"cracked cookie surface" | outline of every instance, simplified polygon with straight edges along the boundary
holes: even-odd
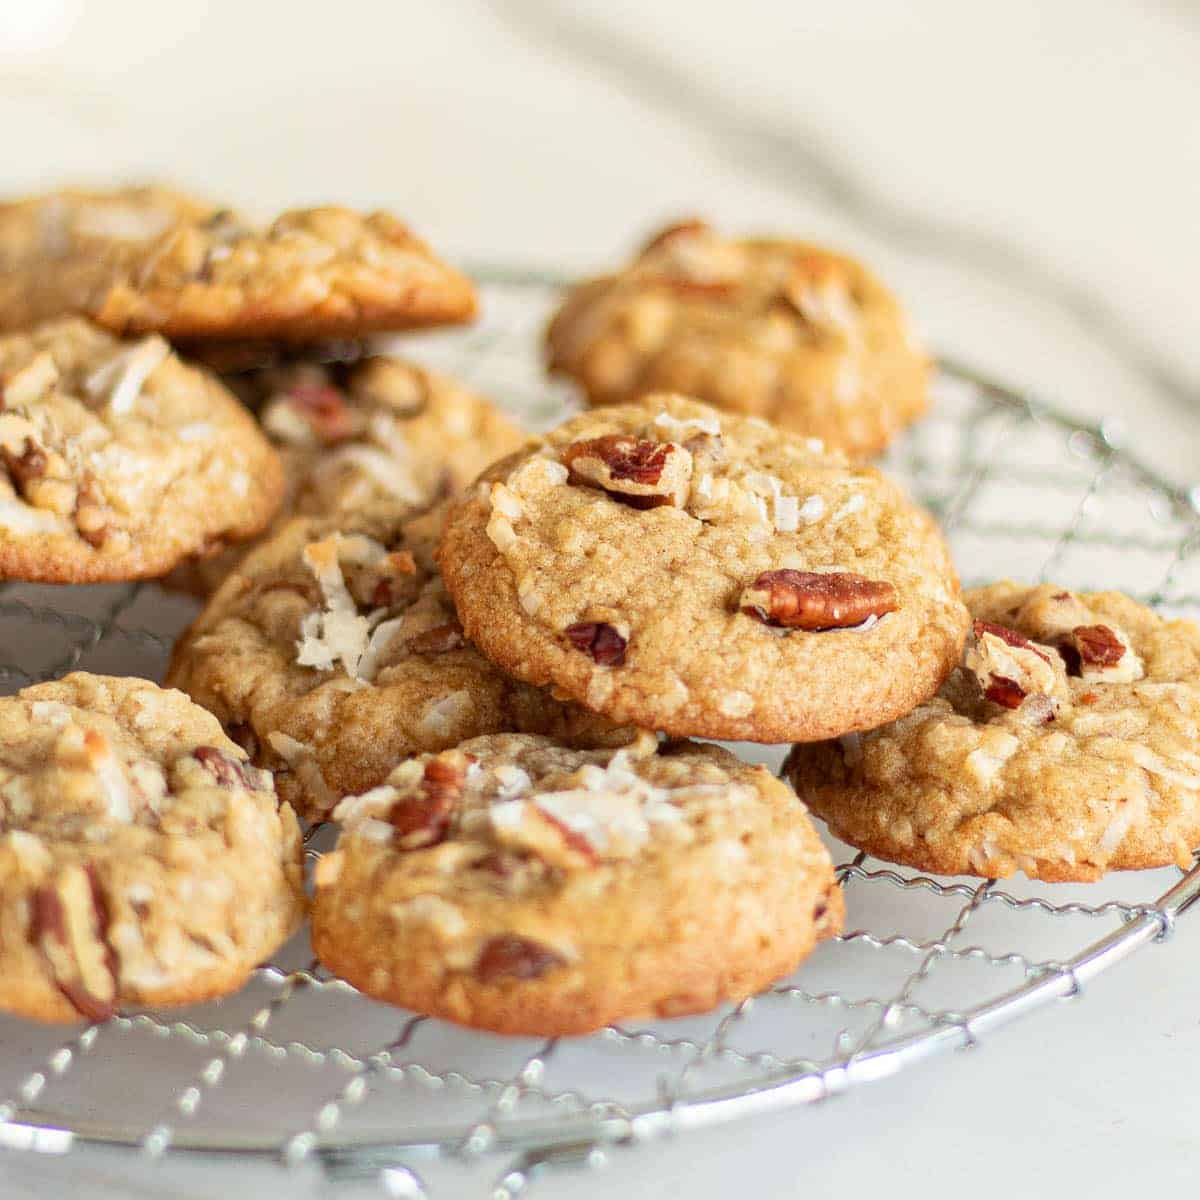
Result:
[[[225,737],[215,719],[182,695],[138,679],[118,679],[77,673],[0,700],[0,1008],[44,1021],[103,1020],[124,1007],[188,1004],[232,991],[299,926],[304,910],[299,827],[289,807],[278,805],[270,775],[251,767],[242,751]]]
[[[796,747],[785,769],[800,794],[839,837],[874,855],[933,872],[1003,877],[1017,872],[1049,881],[1093,881],[1109,870],[1192,865],[1192,851],[1200,842],[1200,629],[1188,620],[1168,620],[1116,592],[1074,593],[1047,583],[1034,588],[1005,581],[966,593],[974,624],[962,667],[954,672],[936,697],[892,725],[829,743]]]
[[[188,556],[255,535],[267,524],[279,503],[284,484],[280,460],[242,405],[210,373],[185,365],[157,334],[137,340],[120,340],[85,321],[71,318],[0,338],[0,576],[52,582],[87,582],[160,576]]]
[[[442,262],[397,219],[384,212],[364,214],[336,206],[286,212],[265,228],[254,225],[231,211],[162,187],[148,186],[101,192],[68,190],[0,204],[0,329],[17,329],[48,318],[78,313],[119,334],[158,332],[172,339],[266,338],[307,341],[467,320],[475,314],[476,299],[471,281]]]
[[[550,369],[576,379],[594,404],[627,402],[654,391],[679,391],[731,412],[760,416],[859,457],[876,453],[926,409],[930,360],[909,331],[907,319],[893,295],[856,261],[806,243],[777,239],[726,239],[700,220],[665,228],[622,272],[574,287],[546,333]]]
[[[654,396],[640,404],[599,408],[573,419],[491,469],[453,506],[439,552],[444,577],[466,632],[494,662],[531,684],[549,685],[614,720],[684,736],[775,742],[818,739],[892,720],[931,695],[957,661],[968,621],[945,543],[930,519],[883,476],[757,420],[727,415],[677,396]]]
[[[408,760],[370,793],[343,801],[335,813],[344,828],[337,848],[318,863],[313,921],[314,948],[325,965],[368,994],[423,1013],[498,1032],[550,1036],[583,1033],[626,1018],[697,1013],[753,994],[794,969],[819,940],[839,931],[844,907],[828,853],[795,795],[764,768],[748,766],[720,748],[682,743],[660,745],[644,733],[625,749],[581,752],[543,738],[518,735],[482,736],[443,754]]]
[[[391,356],[369,356],[347,363],[292,363],[226,377],[226,382],[259,416],[264,432],[278,449],[284,464],[285,497],[271,532],[296,515],[338,517],[373,507],[423,509],[445,496],[456,494],[492,462],[520,446],[526,437],[497,407],[448,376]],[[185,566],[171,584],[202,594],[213,591],[245,551],[241,549]]]
[[[234,570],[175,649],[167,679],[215,714],[230,733],[249,748],[253,761],[275,771],[278,791],[308,818],[326,817],[339,798],[377,785],[402,758],[424,751],[438,751],[480,734],[512,730],[546,733],[585,744],[619,744],[631,735],[593,714],[508,677],[467,642],[432,560],[432,544],[441,523],[440,510],[415,519],[376,511],[334,521],[298,517],[251,553]]]

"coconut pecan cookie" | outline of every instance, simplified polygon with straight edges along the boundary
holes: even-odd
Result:
[[[293,363],[227,377],[226,382],[259,414],[262,426],[283,457],[287,494],[274,526],[277,530],[294,514],[340,517],[370,507],[424,509],[443,496],[457,493],[492,462],[521,445],[525,437],[496,407],[451,378],[392,356],[371,356],[352,363]],[[187,566],[172,578],[173,585],[204,594],[214,590],[244,552],[240,549]]]
[[[876,453],[927,407],[928,357],[915,341],[896,298],[856,261],[805,243],[775,239],[729,240],[699,220],[670,226],[654,237],[625,271],[575,287],[547,329],[549,366],[579,381],[593,404],[624,402],[654,391],[677,390],[732,412],[761,416],[857,456]]]
[[[124,342],[80,319],[66,319],[0,338],[0,577],[73,583],[161,575],[187,556],[254,535],[266,525],[279,503],[283,482],[280,460],[241,405],[209,373],[184,365],[158,335]]]
[[[962,667],[951,676],[937,697],[890,726],[823,744],[796,747],[785,769],[798,790],[838,836],[875,855],[930,871],[1004,877],[1019,871],[1051,881],[1092,881],[1108,870],[1192,864],[1192,850],[1200,844],[1200,629],[1188,621],[1165,619],[1117,592],[1073,593],[1052,585],[1029,587],[1005,581],[967,594],[974,625]]]
[[[512,730],[543,732],[585,744],[619,744],[631,736],[594,715],[505,676],[467,642],[432,561],[432,540],[441,524],[439,512],[411,521],[399,515],[366,512],[334,522],[299,517],[247,556],[213,596],[204,612],[176,647],[167,679],[215,714],[233,737],[247,747],[253,761],[276,771],[278,791],[306,817],[325,817],[340,797],[378,785],[401,759],[419,752],[441,750],[484,733]]]
[[[367,215],[331,206],[285,213],[267,227],[252,225],[231,211],[161,187],[137,187],[106,192],[62,191],[0,205],[0,328],[13,329],[65,314],[81,314],[120,334],[157,332],[173,339],[265,338],[304,341],[468,320],[477,303],[471,282],[440,260],[398,220],[382,211]]]
[[[467,634],[495,663],[532,684],[547,684],[612,719],[677,735],[764,741],[809,740],[873,726],[906,712],[933,693],[958,659],[968,620],[945,544],[930,519],[878,472],[815,448],[801,437],[674,396],[654,396],[639,404],[599,409],[579,416],[489,470],[452,510],[440,551],[442,571]]]
[[[190,1003],[230,992],[298,927],[304,910],[299,829],[290,808],[278,805],[269,774],[250,767],[242,750],[225,738],[216,720],[182,695],[137,679],[116,679],[79,673],[0,699],[0,1008],[44,1021],[104,1020],[120,1008]]]
[[[395,769],[382,785],[337,807],[342,840],[317,866],[313,924],[314,948],[325,965],[370,995],[427,1014],[498,1032],[545,1036],[583,1033],[628,1017],[690,1014],[751,995],[796,967],[817,942],[839,930],[844,909],[829,856],[795,795],[763,768],[747,766],[720,748],[683,743],[659,747],[653,735],[643,734],[625,750],[580,752],[539,737],[504,735],[476,738],[449,752],[412,759]]]

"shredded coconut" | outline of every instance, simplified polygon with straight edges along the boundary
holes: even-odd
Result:
[[[128,349],[122,351],[89,375],[85,382],[85,389],[93,398],[100,399],[107,395],[110,412],[122,416],[131,411],[147,379],[171,353],[168,343],[158,335],[150,335]]]
[[[663,411],[655,419],[655,424],[666,430],[675,437],[682,438],[693,430],[714,436],[721,436],[721,427],[718,418],[698,418],[678,419]]]
[[[370,627],[369,619],[359,614],[356,605],[345,584],[338,559],[339,539],[336,535],[323,541],[308,544],[303,551],[303,559],[318,581],[325,603],[325,610],[308,613],[301,622],[301,636],[297,643],[297,664],[329,671],[339,660],[348,676],[357,678],[359,664],[367,650]]]
[[[54,386],[59,377],[58,369],[52,356],[47,352],[40,352],[28,364],[5,380],[4,389],[5,403],[12,407],[27,405],[39,399]]]
[[[38,509],[19,501],[0,499],[0,527],[8,528],[22,533],[43,533],[64,532],[67,526],[65,518],[53,513]]]

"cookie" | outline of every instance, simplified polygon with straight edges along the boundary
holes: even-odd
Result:
[[[161,187],[136,187],[105,192],[63,191],[0,205],[0,330],[21,328],[47,318],[80,313],[117,334],[159,333],[172,339],[275,339],[294,342],[358,336],[373,330],[392,330],[465,321],[474,315],[477,300],[470,280],[440,260],[397,219],[382,211],[365,215],[345,208],[327,207],[287,212],[263,228],[230,211]]]
[[[258,534],[276,511],[284,487],[281,461],[239,402],[211,374],[185,365],[158,335],[122,341],[78,318],[41,324],[29,332],[0,337],[0,578],[80,583],[162,575],[183,558]]]
[[[901,720],[869,733],[793,749],[785,769],[798,791],[839,837],[874,855],[936,873],[1005,877],[1017,872],[1048,881],[1092,881],[1109,870],[1191,865],[1200,839],[1200,629],[1190,621],[1165,619],[1117,592],[1073,593],[1049,584],[1031,587],[1005,581],[967,593],[974,624],[963,662],[936,697]]]
[[[404,757],[426,751],[439,751],[481,734],[512,730],[545,733],[586,744],[620,744],[630,735],[588,712],[507,677],[466,641],[432,560],[432,542],[441,521],[437,512],[416,521],[375,512],[333,522],[299,517],[243,559],[175,649],[167,679],[212,712],[258,764],[276,770],[278,791],[307,818],[322,819],[342,796],[375,787]]]
[[[857,456],[876,454],[927,408],[930,359],[914,338],[897,299],[859,262],[810,244],[780,239],[727,240],[702,221],[688,221],[659,232],[623,272],[584,283],[572,290],[547,330],[549,368],[577,380],[593,404],[622,403],[655,391],[679,391],[731,412],[759,416]]]
[[[828,853],[794,794],[762,767],[749,767],[721,748],[682,743],[659,747],[653,735],[645,734],[618,751],[573,751],[540,736],[484,736],[443,754],[408,760],[371,792],[342,802],[335,814],[344,827],[337,848],[317,865],[313,920],[313,947],[324,965],[370,996],[462,1024],[504,1033],[543,1036],[581,1034],[627,1018],[692,1014],[752,995],[795,968],[819,940],[839,931],[844,907]]]
[[[292,363],[227,377],[226,381],[259,415],[263,429],[282,454],[287,491],[273,528],[278,529],[293,515],[344,516],[371,506],[410,508],[414,513],[465,487],[491,462],[521,446],[526,436],[489,402],[451,378],[392,356],[369,356],[352,363]],[[171,580],[173,585],[204,595],[215,589],[245,551],[240,549],[187,566]]]
[[[270,775],[251,767],[212,717],[180,694],[139,679],[117,679],[79,673],[0,699],[0,1009],[50,1022],[100,1021],[127,1007],[188,1004],[231,992],[300,925],[304,909],[299,828],[290,808],[278,806]]]
[[[945,543],[930,519],[882,475],[753,418],[731,416],[676,396],[658,395],[634,405],[605,407],[578,416],[487,471],[452,510],[440,551],[441,569],[467,635],[499,666],[534,685],[548,685],[615,721],[683,736],[770,742],[818,739],[876,725],[903,714],[934,693],[959,656],[968,621]]]

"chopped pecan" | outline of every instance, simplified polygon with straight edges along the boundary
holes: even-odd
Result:
[[[213,746],[201,746],[193,751],[192,755],[214,778],[218,786],[225,788],[240,788],[248,790],[255,790],[260,786],[258,770]]]
[[[317,437],[326,445],[333,445],[353,437],[357,431],[354,415],[341,391],[333,387],[316,384],[303,384],[292,388],[286,395],[286,402],[309,426]]]
[[[579,622],[567,627],[564,632],[574,648],[588,654],[597,664],[605,666],[620,666],[624,664],[628,640],[611,625],[601,622]]]
[[[983,693],[987,699],[1005,708],[1014,710],[1020,707],[1026,695],[1025,691],[1013,680],[1000,676],[992,674],[989,682]]]
[[[1031,651],[1048,663],[1051,661],[1048,655],[1040,649],[1029,639],[1012,628],[995,623],[979,620],[973,622],[973,632],[977,638],[981,637],[986,633],[997,637],[1007,645]]]
[[[1082,663],[1090,666],[1111,667],[1119,663],[1126,651],[1125,646],[1110,627],[1102,624],[1088,626],[1077,626],[1072,631],[1072,640]]]
[[[564,959],[557,952],[538,942],[513,934],[494,936],[485,943],[475,964],[475,975],[481,982],[490,983],[506,977],[526,980],[539,977],[554,968],[563,965]]]
[[[100,548],[108,538],[111,527],[107,516],[112,512],[106,505],[93,480],[85,479],[78,488],[73,516],[79,535],[94,548]]]
[[[22,453],[18,455],[4,447],[0,447],[0,456],[12,479],[19,489],[24,490],[30,482],[42,477],[46,471],[48,461],[45,452],[34,444],[28,436],[24,442]]]
[[[570,484],[597,486],[613,499],[634,508],[645,509],[670,505],[680,507],[685,502],[692,472],[692,457],[684,448],[674,443],[640,439],[628,434],[614,434],[572,443],[562,453],[562,463],[568,467]]]
[[[761,573],[741,595],[737,604],[740,611],[766,624],[815,632],[855,627],[874,617],[880,617],[899,608],[899,599],[895,587],[890,582],[870,580],[857,574],[843,572],[817,573],[785,568]]]
[[[433,846],[444,840],[447,835],[453,811],[461,796],[466,774],[465,765],[436,757],[426,764],[418,790],[395,801],[385,818],[396,830],[395,839],[397,846],[406,850]]]
[[[30,938],[46,958],[56,985],[72,1005],[84,1016],[93,1021],[107,1020],[116,1012],[116,959],[106,940],[109,917],[107,905],[94,872],[84,867],[66,867],[53,882],[37,887],[32,896]]]
[[[410,652],[417,654],[440,654],[459,648],[464,644],[463,631],[458,622],[454,620],[426,630],[407,639],[407,647]]]
[[[1055,683],[1054,669],[1049,654],[1014,629],[992,622],[978,620],[973,623],[973,640],[967,650],[966,665],[975,675],[986,699],[1012,711],[1019,708],[1028,696],[1035,695],[1049,699]],[[1042,704],[1032,716],[1045,713],[1046,706]],[[1054,719],[1052,711],[1044,720]]]
[[[375,607],[389,607],[401,602],[411,591],[413,584],[412,578],[416,573],[416,563],[411,552],[407,550],[400,550],[389,553],[375,569],[382,575],[371,590],[370,603]]]
[[[526,860],[520,855],[504,851],[491,851],[472,864],[475,869],[489,873],[503,879],[511,878]]]

